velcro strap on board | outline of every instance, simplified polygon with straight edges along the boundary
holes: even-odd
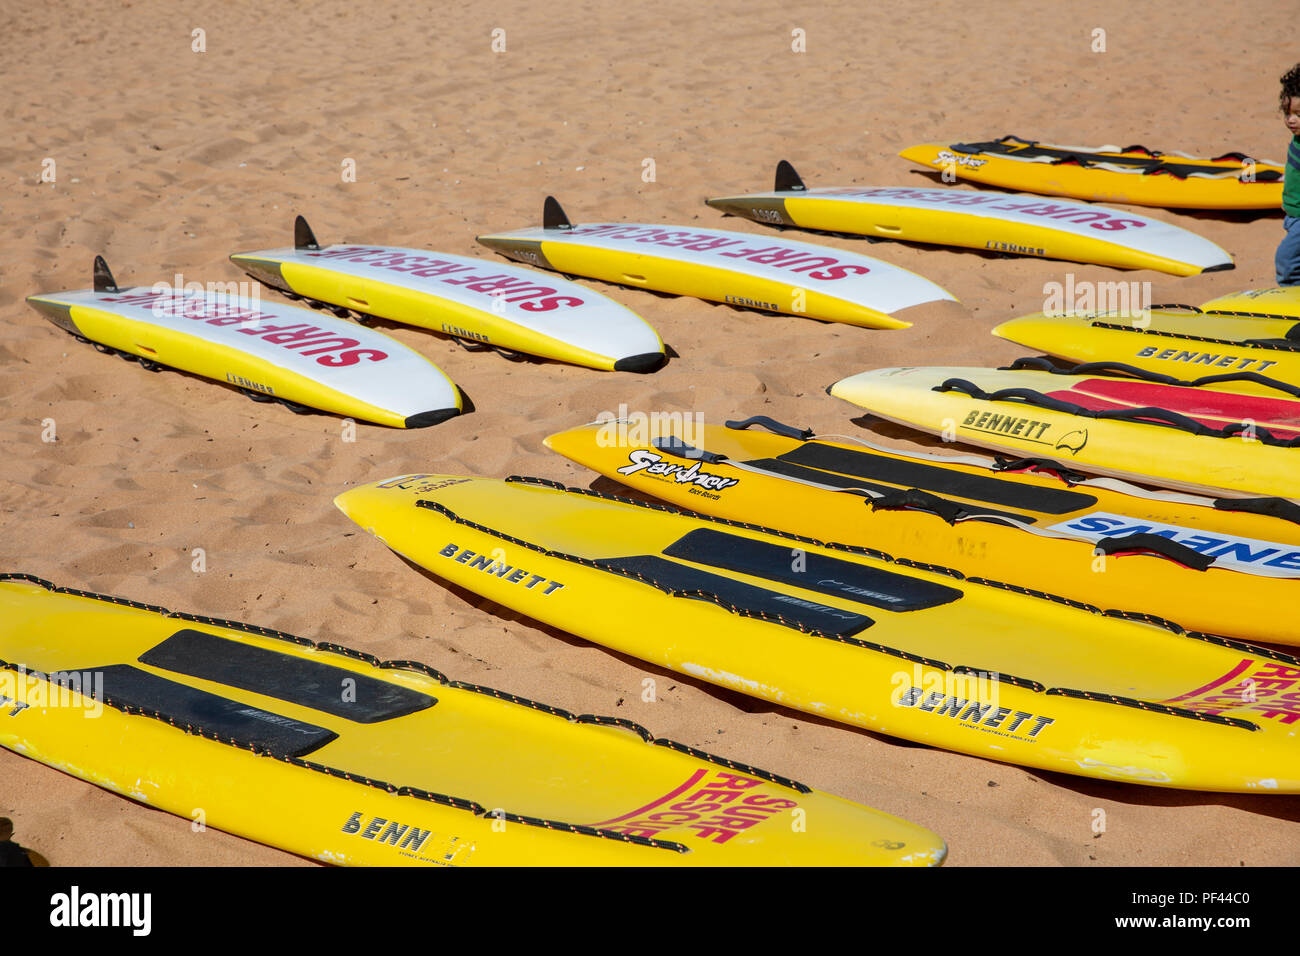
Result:
[[[1156,554],[1198,571],[1206,571],[1214,562],[1214,558],[1163,536],[1147,532],[1104,538],[1097,542],[1096,550],[1106,555],[1134,552]]]
[[[1257,497],[1255,498],[1220,498],[1213,501],[1213,508],[1222,511],[1250,513],[1273,517],[1300,525],[1300,504],[1284,498],[1276,497]]]
[[[932,513],[951,525],[969,514],[961,505],[920,489],[910,489],[899,489],[869,500],[870,507],[874,510],[917,510]]]
[[[810,429],[801,429],[781,423],[767,416],[758,415],[742,420],[729,420],[725,422],[725,427],[734,430],[744,430],[754,425],[758,425],[775,434],[799,440],[807,440],[814,437],[814,432]]]

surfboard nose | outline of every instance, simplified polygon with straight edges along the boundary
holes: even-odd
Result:
[[[787,211],[785,195],[755,195],[706,199],[706,204],[725,213],[769,225],[795,226],[796,224]]]
[[[1044,330],[1054,323],[1042,313],[1034,313],[1005,321],[994,327],[990,333],[996,336],[1032,348],[1041,347],[1038,341]],[[1058,319],[1057,324],[1064,324]]]
[[[705,204],[726,214],[749,219],[755,218],[746,207],[743,197],[719,197],[705,200]]]
[[[54,300],[47,296],[33,295],[26,297],[26,303],[49,321],[63,330],[75,335],[82,335],[71,316],[71,306]]]
[[[232,253],[228,258],[235,265],[253,278],[275,289],[287,292],[291,291],[289,284],[283,277],[281,268],[282,264],[281,260],[273,254],[264,252]]]
[[[543,239],[504,234],[502,235],[487,235],[475,237],[478,243],[507,258],[541,268],[558,271],[548,260],[543,249]]]

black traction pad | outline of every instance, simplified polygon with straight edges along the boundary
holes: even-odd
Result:
[[[437,702],[432,696],[336,666],[246,644],[193,629],[183,629],[138,657],[139,661],[150,666],[264,695],[361,723],[373,723],[403,716],[428,708]]]
[[[1015,509],[1024,509],[1052,515],[1064,514],[1097,505],[1097,497],[1083,492],[1030,485],[1000,478],[968,473],[930,464],[810,442],[780,456],[775,460],[907,488],[914,488]],[[1017,517],[1029,522],[1031,517],[1018,512]],[[761,463],[745,462],[761,468]]]
[[[817,631],[842,637],[855,634],[873,625],[874,621],[867,616],[741,582],[651,555],[604,559],[601,564],[642,576],[662,588],[680,592],[703,591],[741,610],[780,616],[788,626]],[[777,548],[789,563],[789,550]]]
[[[692,531],[666,548],[664,553],[671,557],[726,569],[896,612],[921,610],[953,602],[962,597],[962,592],[958,589],[916,577],[837,558],[803,552],[794,549],[701,527]]]
[[[891,498],[904,491],[913,490],[914,486],[901,487],[889,484],[882,484],[857,478],[848,477],[842,474],[817,470],[777,459],[762,459],[744,462],[746,466],[788,478],[812,482],[844,490],[861,489],[874,492],[884,498]],[[1026,524],[1034,523],[1037,519],[1030,513],[1005,511],[983,506],[975,508],[939,495],[943,501],[949,501],[962,513],[962,517],[975,514],[982,516],[995,516]]]
[[[85,675],[102,676],[104,698],[117,708],[136,708],[158,714],[179,727],[192,729],[241,746],[267,752],[278,757],[301,757],[318,749],[336,738],[338,734],[326,728],[291,718],[160,677],[125,663],[50,675],[51,681],[76,687],[88,696],[98,697],[97,689],[85,685]]]

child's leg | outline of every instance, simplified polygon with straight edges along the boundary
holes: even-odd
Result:
[[[1283,222],[1286,234],[1276,250],[1275,261],[1276,279],[1279,286],[1300,286],[1300,218],[1285,216]]]

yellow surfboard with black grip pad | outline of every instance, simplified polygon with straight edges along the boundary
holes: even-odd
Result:
[[[1005,584],[968,579],[951,569],[928,567],[878,552],[623,500],[531,479],[497,480],[419,473],[346,490],[335,502],[346,515],[397,553],[443,580],[539,621],[625,654],[764,700],[883,734],[1005,762],[1105,779],[1193,789],[1271,793],[1300,793],[1300,694],[1300,658],[1226,639],[1129,620]]]
[[[1275,611],[1300,598],[1300,507],[1269,499],[1221,499],[1145,489],[1113,479],[1091,478],[1051,459],[996,460],[987,456],[909,453],[861,442],[820,438],[762,418],[697,427],[679,417],[652,428],[639,422],[596,422],[551,435],[544,441],[550,449],[634,490],[703,514],[886,551],[915,561],[954,568],[967,576],[993,578],[1101,607],[1145,612],[1202,631],[1277,643],[1300,644],[1300,623]]]
[[[1135,146],[1076,147],[1042,143],[1007,135],[995,141],[931,143],[908,147],[898,155],[922,166],[974,182],[1005,188],[1089,200],[1171,208],[1212,209],[1269,209],[1281,205],[1283,168],[1279,164],[1261,161],[1234,151],[1207,159]]]
[[[798,781],[654,736],[631,720],[574,713],[446,676],[415,661],[384,661],[334,644],[318,644],[271,629],[176,612],[128,600],[61,588],[28,575],[0,574],[0,746],[132,799],[216,828],[327,863],[381,866],[927,865],[943,861],[945,842],[925,828],[810,788]],[[808,825],[792,826],[798,809]]]

